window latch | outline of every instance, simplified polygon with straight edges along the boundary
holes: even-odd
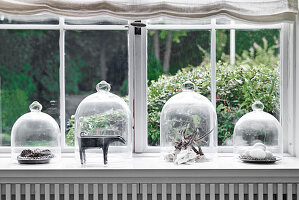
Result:
[[[140,21],[135,21],[131,23],[132,24],[130,25],[135,27],[135,35],[141,35],[141,28],[146,26],[146,24],[145,24]]]

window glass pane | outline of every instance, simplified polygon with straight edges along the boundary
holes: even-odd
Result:
[[[105,80],[111,84],[111,92],[120,96],[128,103],[128,62],[127,31],[67,31],[65,40],[66,46],[66,55],[65,53],[66,63],[65,75],[66,81],[65,85],[66,97],[66,139],[66,145],[73,146],[74,144],[74,115],[79,104],[86,96],[96,92],[96,84],[103,80]]]
[[[210,99],[210,65],[209,61],[210,47],[210,31],[202,30],[177,30],[173,31],[163,30],[152,30],[148,32],[148,145],[153,146],[159,145],[160,133],[160,113],[164,105],[169,98],[178,93],[181,92],[181,86],[185,81],[190,80],[196,84],[196,91]]]
[[[279,95],[280,89],[279,42],[279,30],[236,30],[235,45],[236,50],[235,65],[231,65],[229,57],[230,49],[230,30],[217,30],[217,95],[216,93],[217,103],[218,131],[218,145],[232,145],[232,136],[236,122],[245,114],[252,111],[251,107],[255,100],[260,100],[265,106],[264,111],[274,115],[279,121],[280,111],[279,112],[280,99]]]
[[[11,129],[15,121],[23,114],[29,112],[29,105],[36,100],[40,102],[43,107],[43,111],[49,114],[56,119],[59,125],[59,39],[59,31],[24,30],[0,30],[1,43],[0,48],[0,77],[1,81],[0,90],[0,98],[1,104],[0,111],[0,146],[9,146]]]
[[[69,17],[65,19],[65,23],[70,25],[73,24],[82,25],[86,24],[95,25],[127,25],[128,23],[128,21],[126,20],[113,17],[109,16],[101,16],[99,17],[78,18],[69,18]]]
[[[55,16],[43,14],[41,15],[0,15],[0,24],[58,24],[59,22],[59,18],[56,16]]]
[[[176,18],[166,17],[156,17],[158,18],[154,18],[147,20],[147,23],[153,25],[164,25],[162,24],[171,25],[188,25],[186,24],[195,25],[207,25],[211,23],[211,20],[209,18],[203,19],[187,19],[189,20]]]

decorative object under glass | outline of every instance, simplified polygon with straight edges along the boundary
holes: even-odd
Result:
[[[215,153],[216,147],[216,141],[214,132],[216,128],[217,120],[215,109],[210,101],[205,97],[195,91],[195,86],[192,82],[188,81],[182,85],[182,92],[172,97],[167,101],[162,110],[160,122],[161,154],[166,161],[173,162],[177,164],[182,164],[196,162],[206,159],[204,152],[211,153],[211,154]]]
[[[39,164],[48,163],[52,160],[57,160],[61,157],[60,138],[60,130],[58,125],[56,121],[49,115],[45,113],[41,112],[42,106],[39,102],[35,101],[29,106],[31,112],[25,114],[20,117],[15,123],[12,128],[11,137],[11,156],[14,162],[16,160],[21,164]]]
[[[100,149],[103,154],[103,162],[105,166],[108,162],[108,151],[109,153],[109,163],[120,162],[131,156],[131,136],[129,128],[130,120],[130,115],[129,108],[125,101],[116,95],[109,92],[111,87],[106,81],[102,81],[96,85],[97,92],[83,99],[76,110],[75,119],[75,129],[76,139],[75,141],[76,157],[80,157],[81,164],[86,164],[86,158],[89,157],[91,162],[96,161],[100,161],[98,153],[95,149]]]
[[[264,107],[263,103],[257,100],[252,106],[253,111],[246,114],[240,118],[236,124],[233,135],[234,151],[239,158],[244,162],[261,163],[273,163],[281,159],[283,150],[282,146],[282,142],[281,125],[275,117],[270,114],[263,111]]]

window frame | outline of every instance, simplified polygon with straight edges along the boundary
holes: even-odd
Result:
[[[283,140],[284,152],[294,155],[299,148],[296,148],[296,138],[299,142],[298,135],[295,131],[297,127],[297,115],[294,110],[299,108],[295,104],[299,90],[296,86],[296,77],[299,77],[299,71],[295,69],[296,61],[296,46],[299,46],[298,41],[295,37],[298,32],[298,27],[290,23],[268,24],[235,24],[233,20],[231,24],[216,24],[216,18],[212,18],[210,24],[198,25],[155,25],[149,24],[145,21],[141,21],[147,25],[141,29],[141,35],[135,35],[135,27],[130,24],[134,21],[128,21],[128,25],[72,25],[66,24],[64,17],[59,17],[59,24],[52,25],[40,24],[0,24],[0,29],[7,29],[26,30],[30,29],[39,30],[55,30],[59,31],[59,51],[60,57],[59,76],[60,98],[60,116],[61,138],[61,149],[63,153],[74,152],[74,147],[70,147],[65,144],[65,49],[65,31],[70,30],[126,30],[128,33],[128,82],[129,106],[131,111],[132,123],[131,129],[132,133],[133,148],[133,152],[137,153],[154,152],[159,152],[159,147],[148,147],[147,134],[147,30],[210,30],[211,36],[210,58],[211,64],[211,95],[212,103],[216,108],[216,31],[219,29],[227,29],[231,31],[231,36],[235,36],[235,30],[258,29],[280,29],[280,68],[281,72],[280,79],[280,116],[283,133]],[[225,147],[218,146],[218,153],[232,152],[232,147]],[[235,48],[230,47],[231,63],[234,63]],[[6,153],[10,152],[10,147],[4,147],[0,146],[0,153]],[[235,47],[235,37],[230,37],[230,46]]]

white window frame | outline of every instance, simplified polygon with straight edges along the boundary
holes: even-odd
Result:
[[[141,28],[141,35],[135,35],[135,27],[128,25],[70,25],[66,24],[64,18],[60,17],[59,24],[54,25],[34,24],[0,24],[0,29],[11,29],[26,30],[30,29],[39,30],[58,30],[60,33],[59,43],[60,61],[59,73],[60,91],[60,108],[61,142],[62,152],[74,152],[74,147],[66,146],[65,141],[65,40],[65,30],[128,30],[128,86],[130,107],[132,114],[133,151],[136,153],[151,152],[159,152],[159,147],[149,147],[147,139],[148,135],[147,130],[147,34],[147,30],[210,30],[211,34],[211,50],[210,54],[211,70],[211,101],[216,108],[216,31],[219,29],[229,29],[231,34],[230,43],[231,46],[230,51],[231,58],[230,62],[234,64],[235,46],[235,30],[258,29],[280,29],[280,57],[281,81],[280,86],[281,90],[280,94],[280,114],[283,133],[284,152],[288,152],[292,155],[299,154],[299,148],[296,148],[295,141],[299,142],[299,137],[295,130],[299,128],[299,120],[296,114],[299,110],[299,106],[295,106],[296,99],[299,99],[299,87],[296,87],[296,77],[299,77],[299,70],[296,70],[295,65],[299,66],[299,62],[295,56],[296,50],[299,46],[299,41],[294,37],[299,31],[297,19],[297,25],[283,23],[279,24],[236,24],[234,23],[223,25],[216,24],[216,19],[211,19],[211,24],[201,25],[157,25],[147,24],[146,28]],[[218,153],[228,152],[232,152],[232,147],[218,147]],[[5,152],[10,152],[10,147],[0,147],[0,153]],[[146,21],[141,22],[146,24]]]

